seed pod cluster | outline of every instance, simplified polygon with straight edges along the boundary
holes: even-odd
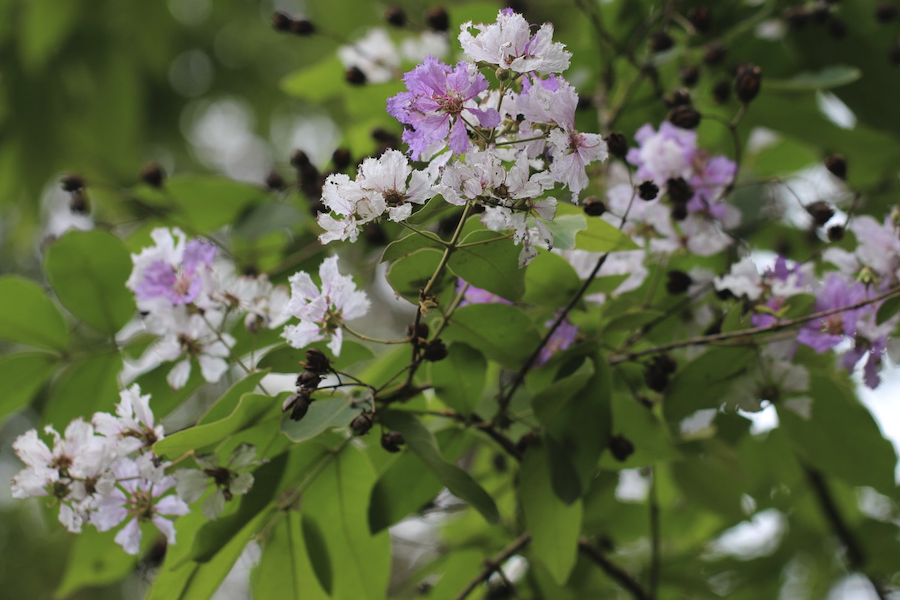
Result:
[[[306,351],[306,361],[299,363],[305,368],[298,376],[296,382],[297,392],[287,397],[284,402],[282,408],[283,412],[290,412],[290,419],[297,421],[301,420],[305,415],[314,399],[310,396],[317,388],[324,376],[331,371],[330,361],[324,353],[316,349],[310,349]]]
[[[665,390],[668,385],[670,376],[674,373],[677,367],[676,361],[670,356],[666,354],[658,354],[651,359],[645,366],[645,382],[648,388],[658,392]]]

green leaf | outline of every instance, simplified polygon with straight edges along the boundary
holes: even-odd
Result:
[[[425,248],[433,248],[438,249],[442,248],[441,244],[425,235],[417,233],[411,233],[410,235],[394,241],[387,245],[384,250],[381,257],[380,262],[389,262],[394,261],[409,255],[418,250]]]
[[[562,250],[572,249],[576,247],[576,237],[579,232],[587,228],[586,217],[582,214],[566,214],[557,216],[551,221],[545,222],[553,237],[553,247]]]
[[[720,514],[734,522],[741,521],[745,515],[740,501],[746,492],[746,485],[735,470],[733,465],[723,462],[716,454],[692,456],[691,460],[680,461],[670,464],[673,478],[682,492],[692,505],[700,506]]]
[[[593,294],[602,293],[613,293],[624,281],[628,279],[629,275],[625,274],[623,275],[614,275],[595,277],[591,282],[585,292],[585,296],[589,296]]]
[[[258,368],[265,368],[278,373],[298,373],[303,370],[299,363],[306,360],[305,354],[308,349],[317,349],[323,352],[334,364],[336,369],[343,370],[357,363],[374,358],[374,354],[369,348],[351,340],[344,340],[341,347],[340,357],[335,357],[325,341],[313,343],[302,349],[297,349],[285,344],[277,346],[268,352],[258,363]]]
[[[460,341],[480,350],[489,360],[494,360],[509,368],[517,368],[533,352],[540,342],[540,338],[534,325],[518,308],[503,304],[474,304],[460,308],[454,314],[450,325],[441,336],[446,341]]]
[[[666,392],[663,408],[666,418],[671,422],[679,421],[701,409],[719,407],[723,397],[731,387],[737,375],[741,373],[756,359],[757,349],[753,346],[727,346],[710,349],[679,370],[670,382],[669,388]]]
[[[6,355],[0,359],[0,424],[8,416],[29,403],[37,393],[50,379],[57,367],[57,360],[51,355],[40,353],[19,353]]]
[[[287,600],[329,600],[329,596],[319,583],[310,563],[311,559],[303,534],[300,515],[289,509],[273,529],[271,535],[265,542],[259,564],[251,573],[251,586],[254,598],[277,598]]]
[[[862,71],[856,67],[845,65],[835,65],[816,72],[802,72],[788,79],[765,79],[764,84],[766,91],[807,91],[819,89],[828,89],[853,83],[862,77]]]
[[[570,400],[581,392],[594,375],[593,369],[589,367],[572,375],[555,381],[533,397],[531,402],[535,415],[544,425],[548,425],[563,411]]]
[[[525,282],[526,290],[523,301],[552,308],[565,307],[583,283],[575,270],[568,261],[558,254],[541,250],[525,270]]]
[[[336,427],[346,427],[360,412],[360,408],[353,405],[352,400],[349,396],[338,396],[334,398],[326,398],[314,399],[310,406],[306,415],[299,421],[295,421],[285,416],[280,429],[291,441],[298,443],[312,438],[329,428]]]
[[[233,411],[244,394],[254,392],[258,385],[268,372],[267,370],[255,372],[250,374],[233,384],[222,397],[215,401],[203,416],[198,420],[197,425],[201,425],[224,419]]]
[[[54,593],[56,598],[67,598],[79,590],[89,587],[99,587],[120,581],[132,573],[139,558],[120,551],[114,541],[115,531],[100,532],[92,527],[84,527],[83,531],[77,536],[69,554],[62,580]]]
[[[545,565],[558,585],[563,585],[568,579],[576,563],[578,548],[578,537],[580,533],[583,513],[581,499],[568,506],[560,500],[553,491],[549,461],[545,449],[534,445],[529,448],[524,457],[519,473],[519,498],[528,531],[532,534],[530,553]]]
[[[443,360],[431,364],[431,380],[438,398],[448,406],[458,412],[467,416],[474,412],[480,400],[485,384],[487,368],[487,364],[482,354],[468,345],[460,343],[450,344],[448,357]]]
[[[876,316],[876,322],[878,326],[890,319],[900,311],[900,296],[895,296],[884,301],[878,309]]]
[[[324,588],[331,588],[330,597],[336,600],[382,600],[386,597],[391,563],[390,536],[386,530],[372,536],[369,530],[367,513],[368,501],[376,476],[374,470],[363,453],[353,446],[347,446],[317,478],[303,495],[304,519],[304,535],[308,531],[307,520],[313,523],[327,550],[331,573],[332,586],[323,583]],[[313,553],[313,547],[307,535],[307,543]],[[322,573],[317,571],[321,583]]]
[[[651,309],[637,309],[613,316],[604,329],[605,332],[622,331],[637,331],[644,325],[658,319],[666,314],[662,311]]]
[[[345,69],[336,54],[330,54],[328,58],[312,66],[294,72],[284,77],[281,82],[281,89],[287,94],[296,98],[302,99],[314,104],[318,104],[341,95],[346,86],[344,78]]]
[[[444,459],[438,449],[433,435],[413,415],[400,411],[380,412],[382,420],[387,426],[403,435],[407,446],[435,475],[450,492],[469,503],[480,512],[490,524],[499,521],[499,514],[493,500],[481,486],[466,472]]]
[[[611,224],[600,218],[587,219],[587,227],[577,232],[575,238],[575,248],[595,252],[603,252],[635,250],[640,248],[629,236],[624,234]],[[559,203],[557,209],[557,216],[570,215],[578,215],[584,217],[581,209],[569,203]]]
[[[297,206],[284,202],[269,201],[253,207],[235,226],[234,233],[250,241],[255,241],[274,231],[294,227],[309,219]]]
[[[61,312],[40,287],[32,281],[15,275],[0,276],[0,339],[8,342],[57,351],[65,350],[68,344],[69,333],[67,325]]]
[[[402,452],[380,476],[372,490],[368,513],[369,527],[374,534],[398,522],[411,513],[420,509],[436,497],[444,486],[424,463],[412,452]],[[466,436],[462,429],[453,428],[439,431],[435,435],[444,456],[449,462],[456,462],[466,445],[464,443]]]
[[[52,383],[48,396],[47,404],[42,413],[43,423],[55,425],[60,430],[73,419],[80,417],[90,418],[96,411],[114,412],[114,407],[119,401],[119,391],[118,376],[124,366],[119,352],[107,352],[73,363]]]
[[[69,3],[52,0],[33,0],[22,6],[18,16],[16,28],[19,34],[16,38],[20,64],[28,71],[38,71],[44,68],[63,45],[77,23],[80,15],[80,4],[76,2]]]
[[[280,400],[260,394],[244,394],[241,398],[234,410],[230,415],[220,420],[203,424],[177,432],[155,443],[153,449],[156,454],[174,459],[191,450],[200,449],[219,442],[232,435],[257,423],[268,413],[277,415],[275,408],[280,414]]]
[[[131,320],[135,313],[135,301],[131,291],[124,286],[132,270],[132,263],[128,250],[120,239],[103,230],[71,231],[58,240],[49,245],[45,255],[44,268],[49,281],[60,301],[73,315],[97,331],[112,336]]]
[[[448,267],[454,274],[476,287],[486,290],[510,301],[516,301],[520,299],[525,290],[525,277],[524,270],[519,268],[518,261],[520,249],[514,245],[511,239],[499,239],[496,241],[471,247],[458,248],[449,258]],[[475,243],[497,238],[497,232],[483,230],[470,233],[462,240],[462,244]]]
[[[399,259],[391,264],[386,276],[389,283],[396,293],[414,304],[418,303],[420,290],[425,287],[435,272],[443,254],[440,250],[429,248],[424,248]],[[449,279],[449,273],[445,270],[439,280],[431,290],[438,294]]]

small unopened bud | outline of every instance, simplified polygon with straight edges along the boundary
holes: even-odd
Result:
[[[705,46],[704,51],[703,60],[705,64],[712,66],[720,64],[724,59],[727,53],[727,51],[723,44],[719,40],[714,40]]]
[[[834,242],[838,242],[842,240],[844,236],[845,230],[843,226],[835,225],[827,229],[827,234],[829,241]]]
[[[667,107],[671,109],[680,106],[691,105],[692,101],[689,90],[685,88],[678,88],[668,95],[664,96],[663,100]]]
[[[893,2],[885,1],[877,5],[874,12],[875,18],[879,23],[887,23],[896,19],[898,15],[898,10],[896,6]]]
[[[834,214],[834,208],[825,201],[815,201],[805,206],[806,210],[812,217],[817,226],[822,226],[830,220]]]
[[[687,14],[688,19],[698,32],[703,33],[707,32],[709,30],[711,22],[711,16],[709,8],[703,7],[696,7],[689,10]]]
[[[842,180],[845,180],[847,175],[847,165],[846,160],[841,154],[835,154],[828,156],[825,160],[825,166],[832,174]]]
[[[659,187],[652,181],[648,180],[641,183],[638,187],[639,197],[646,201],[654,200],[659,194]]]
[[[393,453],[399,452],[401,445],[405,444],[405,440],[400,432],[394,431],[385,432],[381,437],[381,446],[387,451]]]
[[[271,19],[271,26],[277,31],[282,32],[286,32],[290,31],[293,20],[287,13],[280,11],[273,12]]]
[[[688,87],[692,87],[697,83],[700,73],[698,66],[693,65],[683,68],[679,72],[679,77],[683,85]]]
[[[682,176],[678,178],[670,178],[667,182],[666,187],[670,200],[674,203],[684,205],[694,196],[694,190]]]
[[[332,155],[332,162],[336,170],[344,170],[349,166],[352,160],[352,156],[350,152],[347,148],[337,148]]]
[[[607,208],[604,202],[598,198],[592,196],[584,200],[583,209],[588,216],[600,216],[606,212]]]
[[[391,25],[401,28],[407,24],[407,15],[401,6],[393,5],[386,10],[384,14],[385,21]]]
[[[674,45],[674,40],[669,34],[664,31],[655,31],[650,37],[650,50],[654,53],[659,53],[671,49]]]
[[[427,26],[434,31],[448,31],[449,27],[449,16],[445,8],[437,6],[428,10],[425,15],[425,21]]]
[[[701,115],[696,109],[689,105],[681,105],[672,109],[668,115],[667,120],[677,127],[685,129],[695,129],[699,124],[701,119]]]
[[[618,158],[623,159],[626,157],[628,150],[627,140],[623,134],[619,132],[613,132],[605,139],[609,153]]]
[[[738,69],[735,81],[735,91],[736,95],[741,102],[747,103],[754,99],[759,93],[761,84],[761,70],[758,66],[752,65],[741,65]]]
[[[731,93],[731,83],[727,80],[721,80],[713,87],[713,96],[716,102],[720,104],[723,104],[728,101]]]
[[[502,67],[498,67],[495,71],[495,75],[499,81],[506,81],[510,79],[512,75],[509,69]]]
[[[90,210],[90,203],[89,203],[86,191],[82,188],[81,188],[71,192],[69,204],[69,208],[72,212],[80,214],[87,214]]]
[[[783,16],[788,25],[791,29],[798,30],[803,28],[809,22],[809,14],[805,8],[801,6],[789,8],[783,12]]]
[[[634,453],[635,449],[633,443],[622,435],[616,435],[611,438],[608,446],[611,453],[616,460],[620,462],[624,462]]]
[[[311,35],[315,32],[315,27],[312,22],[304,18],[295,19],[291,22],[290,31],[297,36],[304,37]]]
[[[67,192],[74,192],[81,189],[85,186],[85,182],[83,178],[77,175],[71,174],[65,174],[60,179],[60,184],[62,189]]]
[[[679,294],[687,292],[689,288],[693,283],[693,280],[690,275],[682,271],[676,270],[672,270],[667,273],[667,279],[666,289],[671,294]]]
[[[286,185],[284,180],[282,176],[276,171],[272,169],[266,178],[265,182],[266,186],[269,190],[276,191],[280,191],[285,189]]]
[[[350,84],[360,86],[366,84],[367,78],[364,72],[358,66],[353,66],[345,71],[345,80]]]
[[[439,339],[435,339],[423,347],[423,358],[428,361],[433,362],[441,361],[447,357],[449,352],[445,344]]]
[[[354,418],[350,425],[355,435],[360,436],[367,434],[372,427],[373,423],[373,418],[371,413],[367,412],[363,412]]]

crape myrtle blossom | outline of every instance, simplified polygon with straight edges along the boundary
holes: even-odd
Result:
[[[282,335],[292,347],[303,349],[312,343],[329,338],[328,346],[335,356],[339,356],[343,338],[343,332],[341,325],[344,321],[364,316],[368,311],[370,303],[364,291],[357,291],[352,279],[349,275],[340,275],[337,264],[338,256],[333,256],[324,260],[320,267],[321,290],[315,285],[308,273],[301,271],[290,277],[291,299],[285,310],[292,316],[300,319],[299,324],[286,326]]]
[[[173,522],[165,516],[182,516],[190,512],[186,503],[176,495],[164,495],[176,485],[176,477],[164,475],[163,467],[154,467],[152,455],[146,454],[135,460],[121,457],[110,467],[117,480],[117,485],[110,493],[98,499],[89,521],[100,531],[108,531],[130,518],[129,522],[115,535],[115,540],[129,554],[136,554],[140,551],[141,534],[140,523],[150,521],[165,535],[169,544],[176,543],[176,534]]]
[[[208,292],[207,280],[217,250],[213,244],[197,239],[187,241],[186,235],[179,229],[170,230],[158,227],[150,233],[155,245],[143,249],[138,255],[131,255],[135,266],[125,285],[135,293],[139,309],[146,311],[163,307],[190,304],[200,299],[206,286]]]
[[[367,83],[385,83],[395,78],[400,65],[400,54],[385,28],[373,28],[368,31],[365,36],[350,44],[339,47],[337,51],[338,58],[346,69],[356,67],[365,74]]]
[[[881,224],[868,215],[855,215],[847,227],[857,238],[857,245],[852,253],[840,248],[828,248],[823,255],[824,259],[833,264],[848,278],[855,278],[866,283],[874,283],[877,289],[885,291],[900,280],[900,210],[895,206]]]
[[[782,343],[769,344],[761,353],[745,374],[735,380],[730,392],[722,397],[726,398],[725,408],[732,410],[740,409],[750,412],[758,412],[765,408],[764,401],[791,410],[806,420],[811,417],[812,401],[808,395],[809,381],[809,373],[803,366],[792,363],[790,359],[793,351],[789,343]]]
[[[218,455],[198,455],[195,460],[202,469],[180,469],[175,474],[178,496],[189,504],[198,500],[207,490],[212,482],[216,490],[204,502],[202,506],[203,515],[208,519],[215,520],[224,509],[226,501],[231,500],[233,496],[245,494],[251,489],[254,479],[251,473],[238,473],[239,470],[246,468],[255,463],[256,450],[252,445],[241,443],[231,454],[225,466],[220,466]]]
[[[424,171],[412,169],[407,159],[401,152],[391,149],[377,158],[367,158],[360,166],[356,180],[351,180],[346,174],[332,174],[325,181],[322,200],[331,213],[319,213],[317,221],[325,231],[319,238],[322,244],[337,240],[356,242],[361,226],[387,214],[388,219],[395,222],[403,221],[410,216],[413,204],[422,204],[435,195],[432,184],[436,174],[436,167]]]
[[[181,389],[188,382],[194,359],[199,364],[203,378],[210,383],[216,383],[228,371],[228,363],[226,359],[230,354],[230,349],[236,342],[232,336],[221,332],[224,313],[216,311],[206,311],[202,314],[190,313],[183,309],[154,315],[156,327],[166,333],[147,350],[154,353],[163,361],[180,361],[168,372],[167,381],[174,390]]]
[[[120,392],[120,402],[116,407],[116,416],[102,412],[95,413],[92,419],[96,432],[109,440],[109,446],[115,450],[117,457],[126,456],[142,448],[149,448],[157,441],[164,438],[164,429],[161,424],[156,425],[153,413],[149,406],[150,395],[141,395],[140,387],[136,384]]]
[[[470,21],[461,25],[459,41],[465,55],[474,62],[487,64],[520,73],[538,72],[542,74],[559,73],[568,69],[571,55],[562,43],[552,41],[554,26],[549,23],[543,24],[533,36],[529,24],[521,14],[515,13],[511,8],[499,10],[496,23],[475,25]],[[471,29],[479,31],[476,35],[472,36]]]
[[[408,91],[400,93],[388,100],[388,112],[402,123],[411,127],[404,131],[402,140],[409,145],[411,158],[416,159],[432,144],[448,144],[454,155],[466,152],[471,145],[465,119],[473,119],[484,128],[496,127],[500,122],[500,115],[494,107],[484,110],[479,109],[474,99],[488,88],[488,82],[472,63],[463,62],[451,67],[430,56],[413,70],[405,74],[404,79]]]
[[[551,357],[554,353],[564,350],[570,346],[575,342],[578,332],[578,328],[567,320],[569,319],[564,319],[548,338],[547,342],[541,350],[536,361],[536,366],[544,365]],[[548,328],[552,326],[555,319],[546,322],[545,324]]]
[[[230,273],[222,275],[224,282],[221,286],[218,296],[227,311],[234,311],[239,315],[244,314],[244,324],[248,331],[256,332],[262,329],[279,329],[290,317],[284,310],[291,294],[285,285],[273,285],[265,274],[254,277],[243,275],[238,276],[234,272],[233,265],[230,265]]]

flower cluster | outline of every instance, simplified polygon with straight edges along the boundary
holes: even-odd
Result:
[[[225,500],[249,490],[253,482],[252,474],[235,472],[252,464],[256,451],[252,446],[241,445],[225,467],[216,467],[214,457],[197,457],[198,463],[205,469],[202,481],[193,475],[196,470],[183,469],[167,475],[170,466],[153,453],[152,445],[164,438],[164,427],[156,422],[149,404],[150,396],[142,395],[138,385],[122,390],[115,414],[96,412],[89,423],[78,417],[67,426],[62,436],[49,425],[44,431],[52,439],[52,448],[33,429],[18,437],[12,446],[26,467],[11,481],[12,497],[22,499],[32,497],[51,497],[59,506],[59,519],[69,532],[80,533],[85,523],[107,532],[128,521],[114,539],[130,554],[138,554],[141,542],[141,523],[150,522],[166,537],[168,544],[176,543],[175,526],[170,518],[189,513],[188,505],[201,497],[208,488],[207,473],[211,476],[218,490],[204,503],[203,513],[212,520],[223,509]],[[178,495],[170,494],[177,483]]]
[[[403,221],[412,213],[412,204],[421,204],[439,194],[450,204],[483,206],[482,224],[495,231],[513,231],[514,242],[523,246],[519,262],[524,265],[536,255],[535,244],[553,246],[553,237],[545,222],[554,219],[557,200],[543,195],[559,185],[569,190],[574,202],[590,182],[585,170],[589,164],[607,159],[607,147],[600,135],[580,132],[575,129],[576,91],[560,74],[568,68],[570,55],[561,43],[552,41],[553,25],[545,24],[533,33],[524,17],[504,8],[494,24],[462,24],[459,40],[467,60],[450,66],[431,55],[402,78],[408,89],[387,100],[388,112],[406,126],[403,136],[413,160],[428,160],[427,168],[415,171],[399,153],[390,150],[380,158],[365,160],[355,181],[345,175],[333,174],[326,181],[322,200],[329,212],[319,214],[318,222],[325,231],[319,241],[356,240],[361,225],[385,217],[393,221]],[[494,72],[500,84],[493,90],[483,70]]]

